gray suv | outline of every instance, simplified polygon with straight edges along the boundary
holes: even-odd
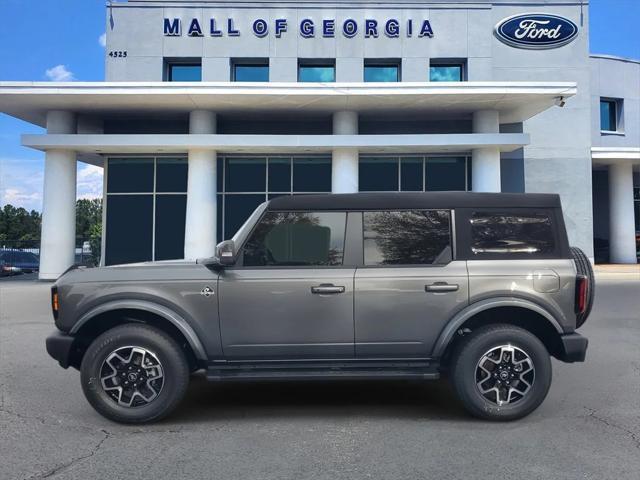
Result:
[[[559,196],[543,194],[507,194],[442,192],[283,196],[260,205],[233,238],[218,245],[216,258],[143,263],[89,269],[73,268],[60,277],[52,289],[52,305],[57,331],[46,340],[48,353],[63,366],[79,368],[83,390],[90,404],[105,417],[119,422],[138,423],[158,420],[176,408],[187,388],[190,374],[198,372],[215,381],[365,379],[436,379],[446,374],[463,405],[474,416],[498,420],[520,419],[542,404],[551,383],[551,356],[566,362],[584,361],[588,340],[576,332],[589,315],[594,295],[593,271],[583,252],[568,245]]]

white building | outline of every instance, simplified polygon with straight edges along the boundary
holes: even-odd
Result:
[[[273,196],[293,193],[407,190],[448,190],[554,192],[561,194],[570,241],[594,257],[594,234],[599,255],[621,263],[635,262],[640,205],[640,62],[588,54],[588,4],[578,0],[545,0],[363,1],[240,2],[236,1],[133,0],[115,3],[107,11],[106,82],[66,83],[0,82],[0,111],[46,128],[46,135],[23,135],[23,144],[46,153],[40,278],[54,279],[73,262],[76,160],[105,167],[103,264],[212,255],[216,242],[231,236],[256,205]]]

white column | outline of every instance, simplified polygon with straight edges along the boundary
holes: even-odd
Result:
[[[635,227],[633,189],[633,172],[631,163],[609,165],[609,227],[610,259],[611,263],[636,263]]]
[[[42,222],[41,229],[40,266],[39,275],[40,280],[55,280],[69,267],[75,262],[75,239],[76,167],[76,152],[68,150],[51,149],[46,151],[45,162]],[[76,122],[74,113],[63,111],[49,111],[46,117],[47,134],[72,134],[76,132]]]
[[[217,197],[216,192],[217,183],[216,152],[208,149],[190,149],[188,153],[188,177],[184,256],[188,259],[194,259],[213,256],[215,254],[216,238]],[[216,115],[212,112],[199,110],[190,113],[189,134],[216,134]]]
[[[500,161],[500,152],[498,147],[485,147],[472,150],[472,190],[479,192],[501,192]],[[474,112],[472,121],[473,129],[473,133],[499,133],[499,115],[497,111],[491,110]]]
[[[358,148],[334,148],[332,154],[332,193],[353,193],[358,192]],[[334,112],[333,119],[333,135],[358,135],[358,116],[357,112],[349,111]]]

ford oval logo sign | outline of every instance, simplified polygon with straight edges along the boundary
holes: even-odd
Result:
[[[500,41],[513,47],[527,49],[547,49],[556,48],[567,44],[574,40],[579,32],[576,24],[566,18],[554,15],[546,14],[529,13],[515,15],[504,19],[495,26],[495,34]]]

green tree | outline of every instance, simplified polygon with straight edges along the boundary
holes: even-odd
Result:
[[[29,211],[21,207],[17,208],[7,203],[0,211],[0,241],[4,243],[11,242],[38,242],[40,238],[41,214],[35,210]]]
[[[80,242],[90,239],[95,232],[94,227],[96,224],[101,226],[102,218],[102,199],[79,199],[76,203],[76,236]]]
[[[79,199],[76,203],[76,230],[77,246],[80,248],[85,241],[89,242],[91,249],[93,263],[96,265],[100,262],[101,248],[102,222],[102,199]]]

